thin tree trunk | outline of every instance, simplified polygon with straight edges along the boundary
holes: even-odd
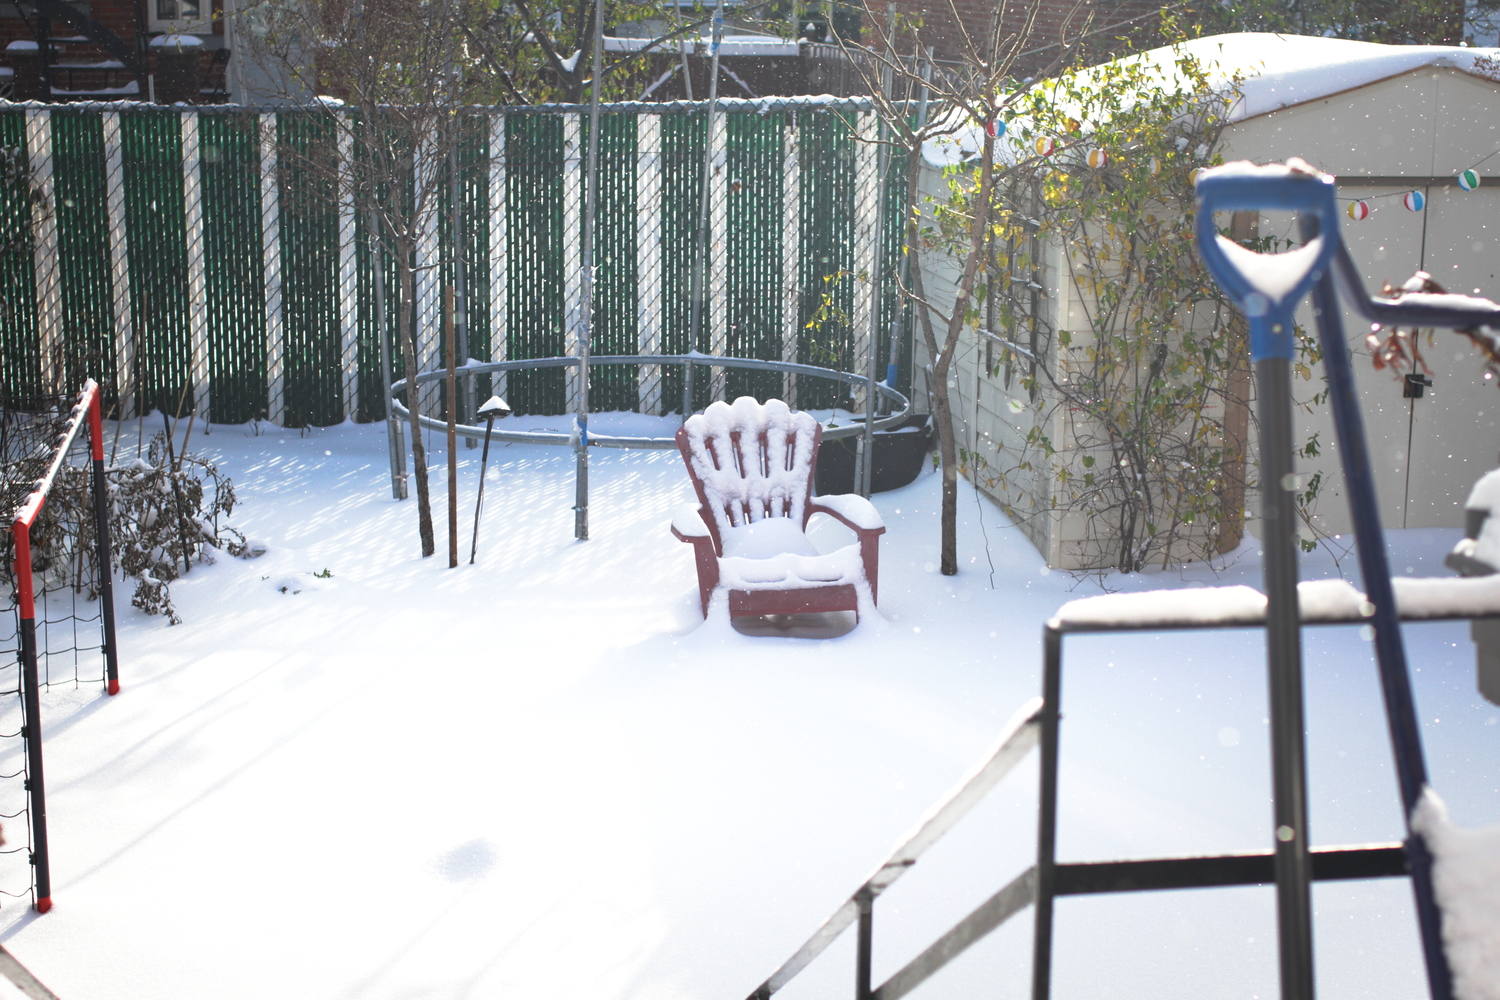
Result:
[[[958,495],[958,470],[956,440],[950,395],[948,390],[947,365],[941,373],[934,366],[934,381],[937,387],[934,396],[934,408],[939,428],[940,458],[943,476],[940,515],[941,533],[940,570],[943,575],[956,575],[958,568],[956,545],[956,526]]]
[[[933,403],[938,426],[943,482],[942,486],[940,570],[943,575],[956,575],[958,571],[956,544],[957,482],[957,452],[948,377],[967,314],[967,305],[976,284],[979,266],[986,253],[992,192],[994,139],[986,134],[980,153],[980,183],[971,212],[969,248],[940,351],[925,306],[917,306],[922,315],[924,336],[932,362]],[[925,302],[920,265],[913,269],[915,293]]]
[[[933,415],[939,437],[939,461],[943,479],[940,515],[940,565],[944,575],[954,575],[957,571],[956,538],[957,486],[957,450],[945,366],[941,379],[938,374],[938,360],[940,353],[925,302],[926,298],[921,262],[919,257],[912,268],[913,289],[920,300],[916,308],[919,314],[924,338],[932,364]],[[916,255],[917,249],[914,244],[909,251]]]
[[[410,263],[410,248],[405,240],[397,240],[398,275],[402,293],[398,311],[398,321],[401,332],[402,353],[407,383],[406,394],[410,420],[414,471],[417,487],[420,538],[423,558],[429,557],[435,554],[434,530],[430,505],[427,463],[420,422],[420,394],[412,381],[419,371],[417,358],[416,335],[413,322],[414,278]]]

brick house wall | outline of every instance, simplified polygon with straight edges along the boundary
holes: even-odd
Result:
[[[135,48],[138,24],[135,0],[84,0],[71,4],[111,31],[128,46]],[[35,16],[28,10],[25,18],[21,17],[14,3],[0,2],[0,65],[10,66],[10,59],[3,52],[12,41],[34,39],[27,20],[35,25]],[[224,24],[222,18],[222,0],[212,0],[212,30],[201,35],[205,43],[199,57],[199,79],[207,72],[214,51],[223,47]],[[74,71],[74,90],[122,83],[128,79],[124,71],[117,70],[112,73]],[[107,53],[93,45],[79,43],[67,46],[59,58],[65,61],[98,61],[111,58]],[[67,24],[55,22],[51,26],[53,36],[72,37],[75,33]],[[153,52],[149,72],[155,72],[155,57]],[[148,30],[148,36],[164,33]],[[143,8],[152,0],[142,0]],[[65,86],[66,80],[56,85]]]
[[[1037,0],[1037,17],[1023,39],[1014,37],[1026,30],[1025,21],[1030,7],[1013,1],[1006,4],[1005,17],[998,33],[1006,49],[1019,42],[1020,51],[1027,54],[1017,61],[1016,70],[1021,76],[1045,72],[1060,54],[1060,42],[1065,39],[1075,44],[1080,33],[1135,19],[1130,28],[1148,33],[1156,27],[1153,16],[1161,6],[1140,0]],[[996,33],[995,19],[999,3],[989,0],[956,0],[933,4],[918,0],[895,0],[895,9],[905,16],[922,18],[921,38],[934,47],[937,60],[961,64],[990,59]],[[1116,44],[1114,38],[1128,28],[1096,34],[1085,40],[1085,58],[1089,63],[1107,60]],[[866,16],[879,25],[886,18],[884,5],[872,3]]]

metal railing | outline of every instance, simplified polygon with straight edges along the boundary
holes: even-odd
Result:
[[[1039,741],[1044,706],[1040,697],[1027,702],[1008,722],[994,746],[981,761],[954,789],[936,803],[864,882],[789,959],[749,995],[749,1000],[768,1000],[832,944],[850,926],[858,922],[858,941],[856,967],[856,1000],[895,1000],[911,991],[978,940],[1033,901],[1036,869],[1030,868],[997,892],[878,988],[871,988],[873,905],[876,899],[918,861],[923,853],[969,813]]]
[[[1045,624],[1043,696],[1025,704],[1004,729],[996,745],[957,787],[930,809],[917,826],[815,933],[749,996],[749,1000],[766,1000],[786,985],[857,921],[859,930],[855,972],[856,1000],[898,1000],[1028,905],[1036,905],[1032,1000],[1051,997],[1054,905],[1057,897],[1068,896],[1275,884],[1275,851],[1267,849],[1212,855],[1059,863],[1056,858],[1064,639],[1069,635],[1264,628],[1268,614],[1264,596],[1243,587],[1176,592],[1143,613],[1140,594],[1117,594],[1071,602]],[[879,895],[918,861],[924,851],[954,826],[1035,746],[1041,747],[1037,862],[1002,887],[878,987],[871,984],[873,905]],[[1393,585],[1402,622],[1440,622],[1500,617],[1500,576],[1456,580],[1395,579]],[[1310,846],[1309,879],[1319,882],[1408,876],[1411,872],[1407,845],[1400,843]],[[1303,584],[1301,622],[1308,627],[1369,624],[1372,608],[1363,594],[1339,580]],[[1314,594],[1307,589],[1333,586],[1342,592]]]

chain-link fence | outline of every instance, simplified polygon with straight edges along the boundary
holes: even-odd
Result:
[[[394,379],[404,375],[397,327],[402,294],[391,240],[373,241],[356,188],[360,151],[352,111],[324,109],[165,108],[124,105],[25,106],[0,110],[0,145],[24,149],[38,197],[0,191],[0,232],[20,231],[0,255],[0,391],[25,394],[96,378],[118,416],[158,409],[231,423],[263,418],[287,427],[385,416],[375,282],[380,280]],[[878,123],[865,100],[784,99],[706,103],[608,105],[601,111],[591,354],[705,354],[800,362],[864,373],[872,348],[883,373],[896,308],[904,164],[891,157],[882,199]],[[419,369],[440,366],[443,290],[457,288],[462,354],[482,362],[577,355],[582,337],[582,240],[589,118],[586,107],[465,109],[456,155],[422,174],[441,189],[425,201],[415,249],[413,318]],[[591,372],[589,409],[667,413],[684,406],[681,366],[604,366]],[[797,385],[793,374],[714,369],[694,379],[691,407],[744,393],[782,397],[802,408],[855,403],[837,383]],[[576,369],[511,371],[473,389],[502,392],[518,412],[557,413],[572,409]],[[701,266],[702,306],[693,309],[694,269]],[[435,392],[421,401],[428,414],[443,407]],[[905,359],[897,385],[910,382]]]

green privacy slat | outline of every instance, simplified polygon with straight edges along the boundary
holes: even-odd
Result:
[[[358,377],[360,386],[358,420],[365,421],[384,419],[386,412],[383,394],[380,354],[381,332],[378,327],[375,306],[375,286],[377,275],[376,249],[371,238],[368,211],[362,208],[357,213],[355,232],[358,324]],[[378,269],[386,306],[386,328],[384,333],[388,343],[394,380],[401,377],[401,354],[395,323],[398,296],[394,264],[387,244],[379,247]],[[364,163],[364,155],[356,142],[354,154],[357,161]],[[357,130],[363,130],[363,122],[352,125]]]
[[[617,113],[601,116],[599,154],[599,191],[596,208],[595,243],[596,276],[595,281],[593,353],[599,355],[637,354],[638,337],[636,251],[636,179],[637,149],[635,116]],[[590,408],[597,411],[636,410],[638,403],[638,374],[636,366],[602,366],[593,372],[590,382]],[[582,135],[587,143],[587,121]]]
[[[469,357],[488,361],[489,347],[489,313],[484,300],[484,290],[488,288],[487,233],[487,204],[488,190],[487,119],[473,114],[464,117],[456,150],[457,185],[455,192],[454,157],[448,156],[437,179],[441,186],[436,199],[437,223],[440,257],[438,272],[438,289],[452,287],[455,292],[455,310],[462,308],[465,314],[460,318],[455,311],[455,322],[463,327],[464,342],[456,345],[455,361],[461,367]],[[463,262],[463,285],[467,302],[458,300],[458,262]],[[477,386],[477,391],[488,389],[490,379],[486,375]],[[446,347],[439,343],[439,358],[446,358]]]
[[[661,123],[662,165],[662,340],[662,354],[680,354],[690,351],[692,267],[695,252],[700,185],[703,172],[706,135],[706,118],[702,113],[667,116]],[[680,410],[683,389],[681,368],[673,367],[663,373],[663,399],[666,409]],[[696,378],[694,407],[701,407],[709,399],[705,379]],[[708,346],[705,333],[696,348],[702,350]],[[708,329],[705,316],[700,332]]]
[[[200,147],[205,248],[204,252],[208,324],[211,419],[217,422],[239,423],[268,415],[265,336],[265,295],[260,206],[260,157],[257,116],[250,114],[217,114],[200,118]]]
[[[58,108],[52,111],[54,207],[57,219],[64,343],[61,369],[64,386],[80,386],[86,378],[93,378],[106,388],[106,408],[117,400],[114,373],[114,322],[111,305],[102,118],[99,113]]]
[[[915,319],[911,305],[902,298],[899,275],[906,218],[905,206],[908,159],[904,154],[892,153],[887,169],[887,180],[881,217],[883,225],[881,256],[884,268],[880,321],[881,338],[879,360],[882,369],[889,359],[890,339],[899,316],[905,332],[897,357],[898,375],[895,387],[910,398],[912,382],[912,346],[916,332],[912,325]]]
[[[403,356],[404,335],[400,325],[402,292],[393,240],[389,232],[382,233],[377,254],[372,251],[367,210],[361,208],[357,228],[357,247],[360,254],[358,296],[360,312],[359,357],[361,384],[361,411],[373,419],[383,417],[385,412],[383,400],[376,398],[380,393],[380,338],[377,332],[374,297],[377,274],[384,293],[386,338],[389,350],[392,382],[406,377]],[[393,197],[402,197],[409,209],[412,200],[409,185],[395,192],[388,178],[376,184],[375,199],[378,204],[387,205]],[[360,143],[355,142],[355,157],[363,163],[364,157]],[[355,125],[357,131],[371,126],[361,121]],[[366,387],[373,387],[374,391],[365,391]]]
[[[515,116],[507,119],[507,208],[511,250],[507,319],[509,324],[507,343],[511,360],[557,356],[565,352],[563,321],[563,122],[559,116]],[[516,414],[563,412],[566,405],[565,378],[560,368],[512,372],[509,379],[510,402]]]
[[[338,301],[338,241],[337,180],[327,165],[336,162],[335,126],[323,115],[277,115],[280,158],[280,220],[286,426],[329,425],[342,418],[342,387]]]
[[[465,118],[458,153],[461,238],[458,243],[464,264],[466,297],[466,337],[458,359],[461,364],[466,358],[490,361],[490,312],[487,301],[489,284],[488,237],[488,181],[489,175],[488,134],[489,122],[485,116],[471,115]],[[476,404],[486,398],[491,379],[486,375],[478,380]]]
[[[41,383],[33,241],[30,232],[31,206],[17,190],[0,190],[0,238],[5,241],[0,250],[0,395],[14,397],[31,395],[40,392]],[[25,147],[25,116],[21,111],[0,112],[0,146],[20,150]]]
[[[783,257],[788,239],[797,241],[801,298],[795,334],[802,361],[846,369],[851,363],[855,281],[828,279],[853,270],[854,141],[850,114],[773,108],[725,113],[726,176],[714,182],[726,224],[718,273],[725,299],[706,303],[697,350],[708,350],[719,319],[731,354],[768,359],[781,356]],[[564,233],[564,190],[586,197],[581,175],[564,186],[563,114],[509,114],[505,121],[505,257],[490,260],[490,111],[468,114],[459,151],[457,222],[447,181],[439,202],[439,287],[455,278],[456,254],[464,260],[468,297],[466,357],[490,359],[492,267],[505,266],[502,336],[510,359],[554,357],[566,352],[564,248],[578,236]],[[706,124],[701,107],[661,116],[660,207],[637,205],[637,115],[615,107],[601,114],[593,353],[635,354],[640,344],[638,230],[642,219],[660,219],[659,351],[687,351]],[[262,242],[260,137],[254,113],[227,111],[198,114],[207,374],[213,421],[240,422],[276,411],[268,397],[266,259]],[[339,290],[339,210],[334,194],[336,137],[328,118],[289,110],[276,115],[285,422],[292,426],[333,423],[343,417],[342,324]],[[192,410],[191,331],[179,109],[119,109],[135,379],[143,407]],[[61,373],[71,384],[88,375],[107,385],[114,400],[115,344],[102,117],[98,109],[57,109],[52,114],[62,315]],[[5,390],[37,391],[40,384],[35,265],[29,235],[0,260],[0,379]],[[388,328],[395,334],[401,295],[389,247],[375,260],[362,215],[354,232],[357,420],[384,416],[372,295],[377,269],[384,275]],[[875,349],[883,371],[892,321],[901,305],[893,277],[900,259],[902,163],[890,164],[878,253],[884,278]],[[567,406],[565,374],[556,370],[512,372],[505,391],[518,413],[559,413]],[[591,373],[591,410],[633,409],[639,406],[638,371],[611,365]],[[789,225],[783,217],[782,149],[789,128],[799,136],[801,218]],[[778,395],[780,376],[730,370],[727,394]],[[800,406],[829,406],[840,400],[836,387],[811,379],[800,384]],[[0,112],[0,145],[24,144],[23,112]],[[681,371],[662,371],[661,404],[668,412],[681,406]],[[24,204],[0,195],[0,224],[24,229]],[[696,407],[710,401],[707,373],[696,381]],[[392,337],[393,376],[403,376],[399,338]],[[902,351],[902,386],[909,385],[909,335]],[[587,143],[587,115],[579,114],[578,136]]]
[[[121,129],[126,226],[130,277],[130,304],[134,318],[136,344],[134,372],[142,409],[159,409],[171,414],[188,411],[194,401],[187,397],[190,359],[190,337],[187,312],[187,261],[179,113],[171,110],[147,109],[122,114]]]
[[[801,267],[801,328],[799,335],[799,357],[802,362],[848,371],[852,364],[852,337],[848,324],[853,312],[854,281],[830,279],[853,270],[854,146],[852,121],[832,112],[804,116],[801,137],[801,203],[803,209]],[[810,408],[832,406],[844,400],[848,393],[833,383],[810,379],[804,395],[799,387],[799,405]],[[831,307],[824,309],[823,295],[832,294]]]
[[[726,115],[725,124],[728,142],[727,215],[728,226],[727,301],[728,350],[735,356],[779,361],[782,351],[781,285],[782,279],[782,135],[785,124],[781,116],[739,113]],[[727,397],[749,394],[764,399],[781,395],[782,379],[779,374],[731,369],[727,374]]]

